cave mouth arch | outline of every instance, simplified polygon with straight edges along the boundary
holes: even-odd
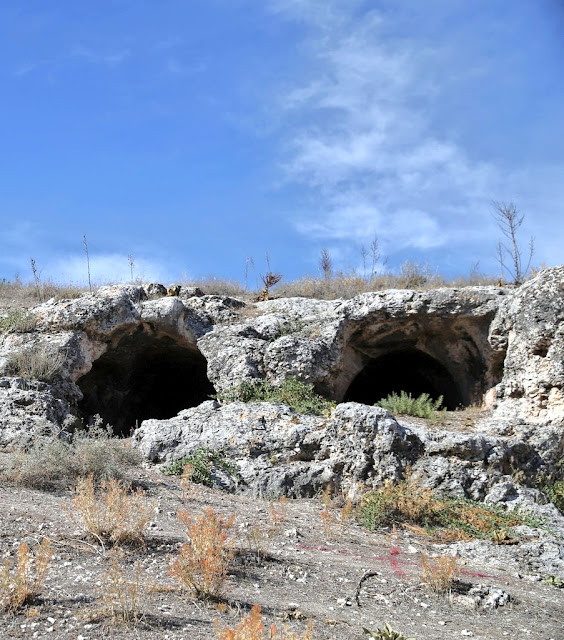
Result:
[[[92,369],[76,381],[84,396],[78,405],[79,415],[86,420],[97,414],[112,427],[115,435],[126,436],[143,420],[151,418],[164,419],[174,417],[180,410],[196,406],[208,399],[215,391],[207,376],[207,362],[199,350],[181,338],[158,333],[148,326],[140,325],[135,331],[121,338],[107,349],[103,355],[93,362]]]
[[[351,383],[344,397],[344,402],[359,402],[369,405],[373,405],[383,398],[394,392],[398,394],[403,390],[415,397],[427,392],[433,400],[443,395],[443,406],[451,411],[465,404],[462,394],[454,378],[445,366],[436,359],[417,349],[399,351],[389,352],[378,357],[368,360],[364,367]]]

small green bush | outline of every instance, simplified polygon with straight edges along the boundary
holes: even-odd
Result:
[[[390,411],[394,414],[400,414],[414,416],[424,418],[432,418],[439,411],[443,401],[443,396],[439,396],[436,400],[432,399],[429,394],[424,393],[414,399],[411,394],[401,390],[400,395],[393,393],[377,402],[375,406],[379,406]]]
[[[564,480],[560,480],[552,483],[544,485],[543,490],[552,503],[556,506],[559,511],[564,515]]]
[[[291,407],[296,413],[319,415],[326,415],[331,412],[334,407],[334,403],[329,402],[313,390],[313,385],[302,382],[294,378],[288,378],[279,386],[275,386],[266,379],[257,379],[244,381],[239,385],[225,392],[217,394],[216,399],[223,404],[237,401],[250,403],[255,402],[283,403]]]
[[[363,628],[364,633],[368,635],[373,640],[415,640],[415,638],[408,638],[400,632],[394,631],[389,624],[385,623],[384,627],[377,629],[372,631],[365,628]]]
[[[212,475],[212,466],[215,465],[223,469],[233,476],[237,476],[237,470],[235,465],[226,460],[221,450],[213,450],[207,447],[198,447],[191,455],[182,458],[175,461],[169,465],[162,468],[162,472],[166,475],[179,476],[183,475],[186,466],[190,464],[190,478],[193,483],[209,486],[213,486]]]

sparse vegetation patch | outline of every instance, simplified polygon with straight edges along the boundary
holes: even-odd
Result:
[[[221,468],[235,477],[237,473],[236,465],[226,460],[221,450],[213,450],[207,447],[202,446],[195,449],[191,455],[181,458],[162,468],[162,472],[166,475],[177,476],[182,476],[194,483],[209,486],[213,486],[212,473],[213,464]]]
[[[8,375],[20,376],[24,378],[37,380],[50,383],[60,373],[66,359],[64,354],[59,351],[55,351],[44,345],[38,345],[28,348],[23,348],[15,353],[8,357],[5,369]]]
[[[289,406],[298,413],[318,415],[326,415],[330,413],[335,405],[315,392],[312,385],[293,378],[288,378],[279,386],[275,386],[267,380],[263,379],[248,380],[225,392],[217,393],[216,399],[223,404],[233,402],[262,402],[283,403]]]
[[[38,488],[47,488],[74,483],[78,478],[92,475],[97,482],[109,478],[122,478],[125,470],[129,467],[139,464],[141,459],[138,451],[127,447],[123,440],[113,437],[111,429],[95,425],[88,430],[77,431],[70,442],[55,435],[37,437],[30,443],[24,443],[13,451],[0,470],[0,476],[17,485]]]
[[[0,318],[0,333],[6,333],[10,332],[19,333],[27,333],[32,331],[36,327],[37,321],[34,315],[24,310],[15,309],[6,313],[8,314]]]
[[[358,517],[361,523],[372,530],[383,526],[404,525],[419,527],[429,534],[434,535],[446,540],[465,539],[489,539],[496,542],[500,531],[510,532],[511,528],[523,524],[536,524],[528,517],[517,512],[509,512],[497,507],[464,499],[439,498],[431,489],[418,487],[413,480],[409,479],[394,484],[390,482],[365,496],[358,510]]]

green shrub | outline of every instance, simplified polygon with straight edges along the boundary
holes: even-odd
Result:
[[[189,477],[192,482],[209,486],[213,486],[212,475],[212,468],[214,464],[236,477],[237,472],[236,466],[226,460],[221,450],[215,451],[207,447],[202,446],[195,449],[193,453],[189,456],[184,457],[175,461],[169,465],[162,468],[162,472],[166,475],[170,475],[179,476],[183,475],[186,466],[189,465],[190,469]]]
[[[543,490],[552,503],[556,506],[559,511],[564,515],[564,480],[559,480],[549,484],[544,485]]]
[[[529,517],[514,511],[510,512],[498,507],[463,499],[441,498],[428,488],[419,487],[414,481],[408,479],[394,484],[389,482],[364,497],[358,510],[357,515],[360,522],[371,530],[381,527],[402,524],[406,524],[424,528],[430,534],[435,534],[448,539],[488,539],[498,542],[510,539],[507,534],[512,527],[527,524],[534,526],[540,524]]]
[[[395,414],[400,414],[414,416],[424,418],[431,418],[439,411],[443,401],[443,396],[439,396],[436,400],[432,399],[429,394],[424,393],[414,399],[409,392],[401,391],[400,395],[393,393],[377,402],[376,405],[386,409]]]
[[[415,640],[415,638],[407,638],[406,636],[399,632],[394,631],[390,625],[385,623],[384,627],[377,629],[372,631],[365,628],[363,628],[364,633],[371,637],[374,640]]]
[[[21,446],[7,456],[0,470],[0,474],[8,481],[23,486],[38,488],[65,486],[81,477],[92,475],[96,482],[111,478],[122,478],[124,468],[140,464],[141,457],[138,451],[126,447],[123,440],[113,437],[111,428],[102,428],[98,425],[87,431],[77,431],[70,443],[55,435],[37,437],[33,442]]]
[[[37,380],[45,382],[52,382],[55,377],[59,374],[65,362],[66,358],[62,352],[58,351],[55,352],[46,345],[36,345],[32,347],[22,349],[10,355],[7,359],[5,370],[8,375],[20,376],[24,378]]]
[[[239,385],[225,392],[217,394],[216,398],[220,403],[241,402],[261,402],[282,403],[289,406],[298,413],[318,415],[325,415],[331,412],[334,407],[334,403],[329,402],[313,390],[313,385],[302,382],[294,378],[288,378],[279,386],[275,386],[267,380],[263,379],[246,380]]]

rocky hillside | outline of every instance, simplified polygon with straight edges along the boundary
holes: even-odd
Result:
[[[147,576],[163,572],[163,553],[173,553],[183,541],[176,516],[177,507],[211,505],[238,512],[240,547],[231,577],[238,609],[260,601],[269,620],[290,620],[295,628],[303,609],[325,638],[358,638],[362,627],[377,623],[383,605],[393,621],[421,639],[459,636],[556,638],[561,627],[561,589],[564,579],[564,518],[543,492],[546,483],[561,480],[564,445],[564,267],[545,270],[519,288],[475,287],[426,291],[390,290],[332,302],[288,297],[253,304],[180,286],[168,291],[161,285],[105,287],[74,299],[49,301],[27,310],[0,309],[0,467],[20,464],[14,452],[31,450],[42,435],[70,450],[88,424],[110,424],[114,434],[129,441],[146,462],[137,479],[159,503],[142,561]],[[431,489],[445,500],[470,500],[538,518],[515,527],[516,539],[500,525],[483,540],[433,541],[408,532],[373,535],[343,517],[338,508],[384,487],[402,487],[407,476],[414,493]],[[61,638],[93,638],[106,627],[81,621],[82,613],[59,605],[78,579],[84,585],[83,602],[97,599],[93,585],[103,581],[98,553],[105,563],[112,562],[104,549],[91,557],[91,542],[68,553],[55,554],[51,600],[41,610],[45,622],[28,623],[20,617],[0,619],[10,638],[58,631]],[[5,486],[0,491],[5,517],[0,534],[7,541],[27,536],[33,542],[45,536],[63,546],[68,545],[67,521],[60,515],[64,497]],[[151,612],[136,632],[139,638],[166,631],[169,638],[216,638],[211,622],[218,613],[190,604],[190,623],[185,622],[185,607],[170,586],[160,585],[158,599],[145,592],[142,605]],[[432,599],[418,581],[419,564],[408,555],[438,552],[462,557],[468,566],[449,601]],[[402,391],[442,398],[446,409],[426,419],[393,414],[374,404],[388,394]],[[208,488],[187,499],[179,483],[161,474],[164,466],[205,457]],[[280,498],[290,498],[290,521],[268,542],[260,537],[272,526]],[[368,609],[355,608],[355,588],[369,558],[375,585],[358,590]],[[494,632],[488,619],[476,619],[476,612],[498,611],[505,624]],[[545,602],[547,633],[529,627],[530,616],[541,618]],[[92,446],[109,459],[115,450],[104,440]],[[319,501],[303,500],[324,494],[332,500],[319,514]],[[233,613],[221,611],[223,622],[234,624]],[[423,619],[406,613],[420,606]],[[2,551],[12,557],[14,543]],[[48,470],[34,469],[36,479]],[[125,631],[107,637],[129,637]]]

